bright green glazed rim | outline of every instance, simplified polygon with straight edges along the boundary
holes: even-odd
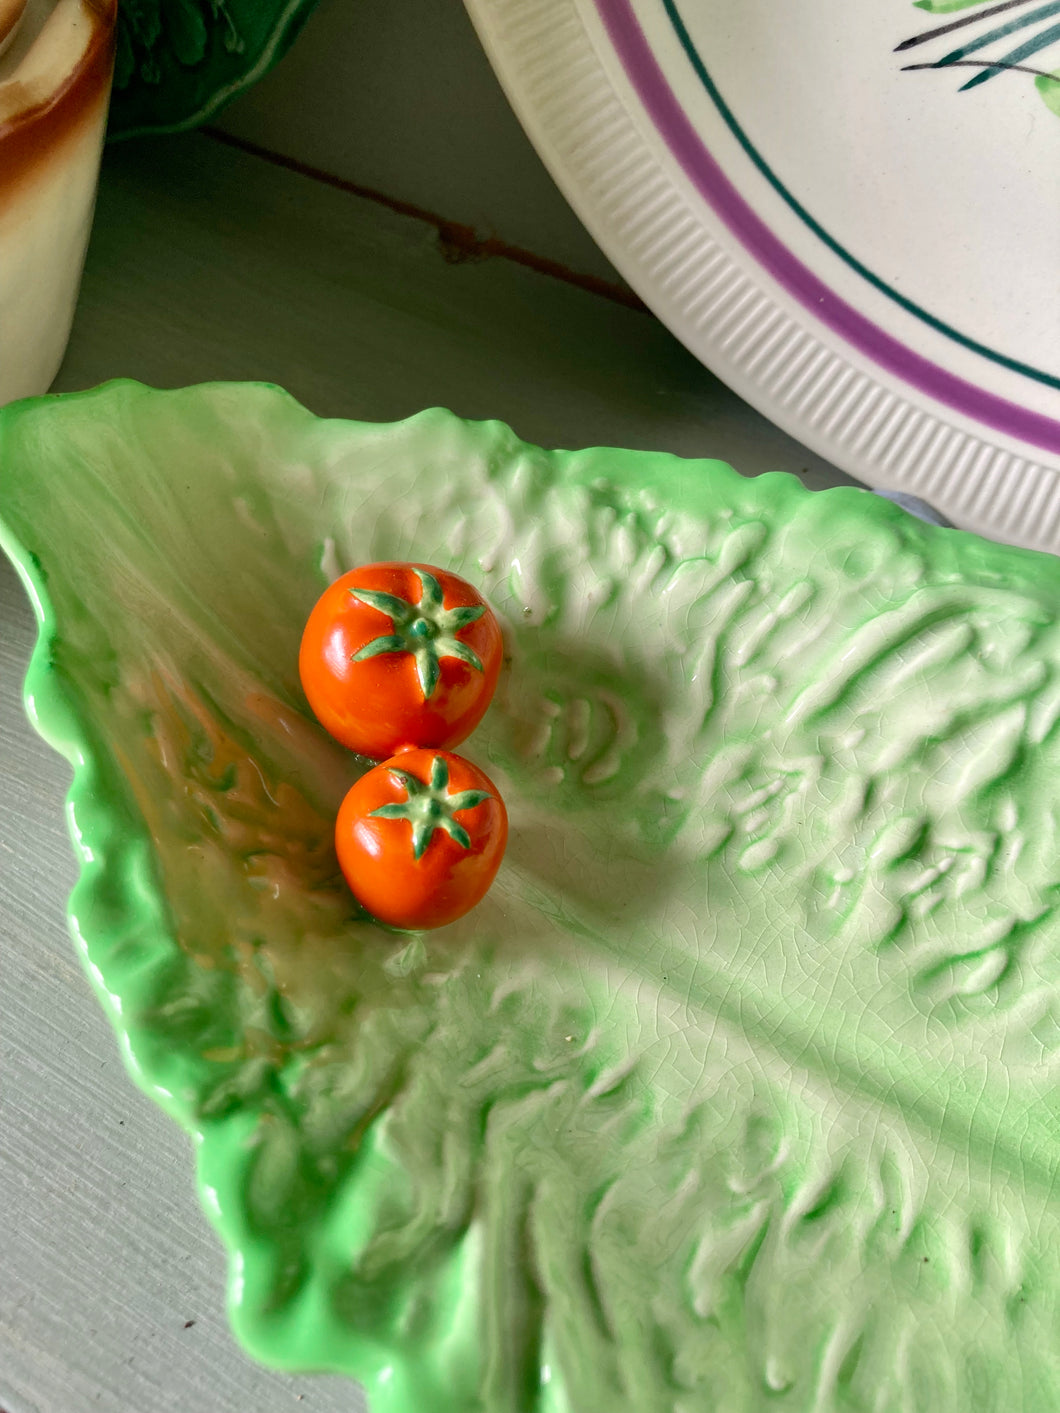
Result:
[[[1056,788],[1060,750],[1060,563],[921,522],[854,488],[812,494],[783,474],[745,480],[720,463],[605,449],[544,453],[503,427],[432,410],[390,426],[319,420],[273,386],[217,384],[165,393],[120,381],[86,393],[28,400],[0,411],[0,542],[22,572],[41,626],[25,689],[35,727],[74,767],[68,810],[82,870],[69,906],[74,936],[135,1080],[195,1136],[201,1197],[229,1252],[231,1320],[243,1345],[273,1366],[343,1371],[365,1382],[375,1413],[767,1413],[1051,1411],[1060,1382],[1057,1073],[1060,1066],[1060,856]],[[386,557],[445,565],[476,583],[502,622],[508,659],[496,700],[466,750],[502,790],[512,823],[507,858],[485,903],[452,927],[417,937],[365,922],[339,881],[329,833],[337,802],[366,763],[339,749],[310,719],[296,679],[300,627],[324,584],[352,565]]]

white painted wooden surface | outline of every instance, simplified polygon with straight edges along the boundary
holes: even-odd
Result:
[[[211,378],[261,378],[282,383],[317,413],[387,421],[439,402],[464,415],[503,417],[527,438],[554,447],[606,443],[725,457],[744,470],[792,469],[817,486],[845,479],[765,422],[707,374],[652,318],[502,261],[447,265],[430,228],[229,149],[202,135],[120,147],[107,158],[79,315],[57,389],[68,390],[126,374],[166,387]],[[309,1413],[354,1413],[364,1405],[355,1386],[339,1378],[277,1376],[244,1360],[226,1330],[221,1249],[197,1207],[188,1140],[128,1082],[106,1024],[81,974],[65,929],[65,896],[75,873],[62,809],[68,770],[33,734],[20,708],[21,676],[35,634],[29,606],[7,562],[0,566],[0,1408],[6,1413]]]
[[[353,182],[415,204],[583,272],[618,282],[620,278],[562,197],[511,110],[459,0],[321,0],[293,49],[264,81],[235,100],[219,117],[219,125],[229,132]]]

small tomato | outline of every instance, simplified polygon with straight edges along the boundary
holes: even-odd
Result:
[[[427,749],[406,750],[368,771],[349,791],[338,813],[335,839],[340,865],[353,894],[376,919],[399,929],[418,930],[440,927],[467,913],[485,895],[500,865],[507,839],[507,814],[497,789],[482,771],[457,754]]]
[[[429,565],[385,561],[352,569],[329,586],[311,612],[302,640],[298,667],[307,700],[322,725],[346,747],[373,758],[388,757],[402,746],[432,746],[445,750],[464,740],[479,723],[495,691],[502,658],[502,640],[496,618],[475,589],[459,576]]]

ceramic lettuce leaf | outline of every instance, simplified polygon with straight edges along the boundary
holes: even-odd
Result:
[[[609,450],[545,454],[496,423],[469,424],[436,410],[387,427],[316,419],[275,387],[216,385],[164,393],[123,381],[86,394],[24,402],[0,412],[0,513],[4,546],[22,568],[42,621],[27,688],[38,729],[74,763],[71,809],[82,872],[70,906],[76,938],[135,1076],[196,1138],[202,1197],[230,1252],[232,1321],[249,1350],[278,1366],[352,1373],[381,1413],[684,1413],[1048,1409],[1059,1379],[1056,1081],[1060,1054],[1057,812],[1060,567],[1051,559],[930,527],[855,489],[808,494],[789,476],[746,481],[720,464]],[[326,581],[359,562],[392,557],[445,565],[474,581],[503,620],[508,660],[496,701],[467,749],[502,788],[512,820],[508,856],[487,901],[455,926],[420,937],[385,932],[362,918],[338,877],[330,836],[334,808],[364,764],[332,743],[307,715],[295,672],[301,624]]]

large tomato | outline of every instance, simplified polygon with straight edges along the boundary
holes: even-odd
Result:
[[[313,609],[303,634],[299,662],[300,677],[311,708],[328,731],[349,748],[373,758],[387,757],[403,746],[452,747],[466,738],[479,723],[495,690],[502,659],[502,639],[495,617],[476,590],[459,576],[429,565],[385,561],[351,570],[329,586]]]
[[[396,928],[414,930],[436,928],[455,920],[479,902],[493,881],[505,849],[508,825],[505,807],[497,789],[483,772],[459,755],[427,748],[402,752],[365,773],[350,790],[338,812],[335,840],[340,865],[353,894],[375,918]]]

